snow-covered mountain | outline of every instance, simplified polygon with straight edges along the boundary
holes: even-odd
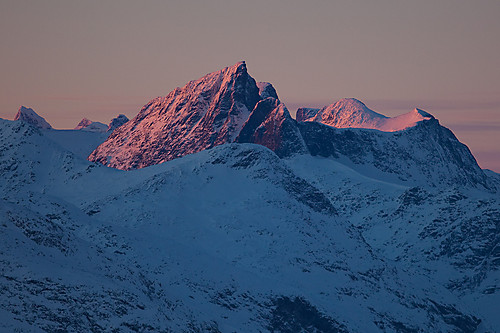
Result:
[[[108,130],[108,126],[100,122],[95,122],[90,120],[86,118],[83,118],[74,129],[76,130],[80,130],[94,132],[105,132]]]
[[[44,129],[51,129],[52,127],[45,119],[37,114],[33,109],[22,106],[21,106],[18,111],[14,119],[16,121],[23,121],[28,123],[36,127]]]
[[[310,121],[319,122],[337,128],[358,128],[373,129],[390,132],[399,131],[412,127],[424,120],[434,119],[434,117],[425,111],[418,109],[396,117],[387,117],[371,110],[362,102],[353,98],[345,98],[321,109],[299,108],[297,114],[297,121]]]
[[[30,125],[2,121],[2,150],[15,142],[2,158],[2,215],[1,313],[3,329],[103,331],[117,329],[132,331],[301,331],[305,330],[349,332],[385,331],[452,331],[467,332],[489,327],[482,313],[462,304],[460,297],[434,281],[434,277],[377,254],[350,220],[343,207],[325,188],[335,189],[335,182],[312,184],[312,180],[326,174],[315,170],[326,160],[301,154],[285,161],[263,146],[248,144],[224,145],[153,167],[127,172],[96,166],[66,151]],[[360,182],[372,190],[383,183],[358,176],[333,163],[328,170],[337,174],[329,180]],[[394,189],[404,194],[405,188],[386,184],[382,204]],[[308,180],[300,176],[300,169],[314,169]]]
[[[292,119],[286,107],[279,99],[274,87],[268,83],[257,83],[248,73],[244,61],[233,66],[210,74],[170,93],[167,97],[155,99],[145,106],[135,118],[118,129],[89,156],[89,160],[98,162],[120,169],[135,169],[160,163],[221,144],[233,142],[261,144],[272,150],[280,157],[289,157],[295,154],[308,154],[341,159],[346,164],[365,174],[379,173],[381,178],[396,182],[404,182],[415,185],[423,182],[435,186],[442,184],[464,183],[485,188],[492,187],[467,147],[459,142],[452,132],[440,125],[438,120],[426,112],[418,109],[397,117],[389,118],[370,110],[361,102],[355,99],[343,99],[323,109],[299,109],[298,116],[299,122]]]
[[[320,109],[304,109],[299,122],[293,119],[270,83],[256,83],[246,72],[245,63],[210,74],[148,104],[137,117],[118,128],[91,156],[103,156],[119,168],[138,170],[123,171],[87,161],[85,152],[109,134],[79,131],[42,130],[25,122],[0,121],[0,330],[10,331],[249,332],[496,332],[500,330],[497,308],[500,301],[500,175],[480,169],[470,151],[433,117],[420,111],[399,123],[414,124],[399,131],[359,128],[338,128],[310,119],[319,115]],[[369,118],[354,116],[351,125]]]
[[[144,106],[136,117],[114,131],[110,137],[90,155],[89,159],[113,167],[121,169],[134,169],[156,164],[226,143],[234,141],[253,108],[260,99],[259,90],[254,79],[248,75],[245,62],[240,62],[235,65],[207,75],[171,92],[167,96],[154,99]]]

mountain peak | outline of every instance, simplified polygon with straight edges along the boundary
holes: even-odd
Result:
[[[375,128],[379,127],[381,122],[388,117],[371,110],[362,102],[354,98],[343,98],[336,102],[319,110],[313,117],[306,119],[306,121],[313,121],[322,123],[331,126],[341,128],[353,127],[362,128]]]
[[[232,67],[242,70],[247,70],[246,66],[246,62],[244,61],[240,61],[238,62],[234,65]]]
[[[120,169],[136,169],[159,163],[216,146],[225,143],[233,142],[256,105],[261,99],[256,81],[248,74],[245,62],[241,61],[232,66],[208,74],[196,80],[188,82],[184,87],[175,89],[166,96],[154,99],[144,106],[136,117],[114,131],[112,135],[89,156],[89,160],[99,162]]]
[[[333,104],[340,108],[341,107],[345,108],[358,109],[367,109],[366,105],[361,101],[355,98],[342,98]]]
[[[433,119],[435,119],[435,117],[429,113],[421,109],[417,108],[415,108],[412,112],[417,115],[421,116],[423,119],[421,120],[424,120],[424,118]]]
[[[319,122],[337,128],[357,128],[374,129],[387,132],[391,132],[403,130],[414,126],[421,121],[432,120],[436,119],[432,115],[425,111],[417,108],[407,113],[394,117],[388,117],[370,109],[362,102],[354,98],[344,98],[336,102],[319,110],[315,109],[300,108],[297,113],[297,121],[310,121]]]
[[[129,121],[128,117],[127,117],[123,114],[119,114],[118,116],[112,119],[108,126],[107,132],[111,132],[113,131],[124,124]]]
[[[83,118],[79,123],[74,129],[77,130],[81,130],[93,132],[106,132],[108,128],[108,126],[102,123],[92,121],[87,118]]]
[[[77,130],[84,128],[88,126],[93,122],[87,118],[83,118],[74,129]]]
[[[16,121],[23,121],[28,123],[36,127],[43,129],[52,129],[52,127],[44,118],[40,116],[31,108],[25,107],[26,106],[21,106],[18,110],[18,111],[14,119]]]

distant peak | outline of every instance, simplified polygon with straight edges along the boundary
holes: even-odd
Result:
[[[92,125],[92,121],[91,120],[87,118],[83,118],[74,129],[78,130],[86,127],[90,125],[91,123]]]
[[[95,132],[103,132],[107,131],[108,127],[108,126],[102,123],[92,121],[87,118],[83,118],[79,123],[74,129],[77,130],[81,130]]]
[[[117,128],[128,122],[130,120],[123,114],[121,114],[116,117],[112,119],[108,126],[108,127],[107,131],[110,132],[114,131]]]
[[[21,105],[14,119],[16,121],[23,121],[32,125],[39,128],[46,129],[51,129],[52,127],[44,118],[40,116],[31,108],[26,107]]]
[[[365,108],[367,108],[365,104],[359,100],[355,98],[343,98],[341,99],[335,103],[333,104],[340,106],[355,106]]]
[[[297,117],[301,121],[313,121],[322,123],[333,127],[342,128],[358,128],[375,129],[390,132],[403,130],[415,126],[418,122],[436,119],[432,115],[425,111],[417,108],[407,113],[394,117],[387,117],[368,108],[364,103],[357,99],[353,98],[344,98],[318,111],[304,108],[299,110]]]
[[[429,113],[421,109],[417,108],[415,108],[412,112],[425,118],[435,119],[435,117]]]

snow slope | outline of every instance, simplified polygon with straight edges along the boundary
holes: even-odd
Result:
[[[374,129],[389,132],[400,131],[414,126],[421,121],[434,119],[434,117],[423,110],[417,109],[399,116],[390,118],[375,112],[367,108],[365,104],[358,100],[353,98],[345,98],[334,103],[319,110],[317,109],[300,108],[297,113],[297,121],[310,121],[319,122],[337,128],[357,128]]]
[[[393,119],[377,114],[355,99],[344,100],[322,110],[302,109],[299,122],[293,119],[270,83],[257,83],[248,75],[244,62],[206,76],[149,103],[135,118],[111,132],[61,131],[37,128],[40,122],[0,121],[0,331],[259,332],[496,332],[500,330],[497,308],[500,301],[500,175],[480,169],[469,149],[433,117],[420,109]],[[372,126],[368,128],[337,128],[321,122],[332,121],[346,127]],[[91,158],[96,164],[85,159],[92,150]]]
[[[460,332],[485,331],[494,324],[479,303],[464,298],[426,272],[412,269],[409,263],[389,258],[375,241],[366,241],[364,224],[359,223],[362,211],[350,206],[360,192],[373,197],[372,190],[382,189],[383,195],[372,203],[382,208],[395,196],[405,193],[407,187],[370,179],[334,160],[301,154],[283,160],[264,146],[249,144],[223,145],[152,167],[127,172],[92,164],[66,150],[46,136],[45,132],[23,123],[0,121],[0,165],[2,205],[0,210],[1,246],[0,307],[1,327],[6,330],[20,330],[131,331],[244,331],[248,332],[267,331],[401,332],[406,331]],[[357,205],[364,205],[367,197],[363,198]],[[489,277],[496,272],[488,270]]]

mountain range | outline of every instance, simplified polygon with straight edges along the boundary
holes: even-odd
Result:
[[[55,130],[31,109],[21,107],[15,121],[0,120],[0,225],[2,238],[0,248],[0,329],[7,331],[250,332],[499,332],[497,309],[500,302],[500,175],[480,168],[470,150],[433,116],[419,108],[392,119],[369,109],[364,103],[350,97],[319,109],[300,107],[294,120],[271,84],[253,80],[243,61],[234,65],[207,75],[146,104],[133,119],[115,118],[107,127],[83,119],[76,130]]]

